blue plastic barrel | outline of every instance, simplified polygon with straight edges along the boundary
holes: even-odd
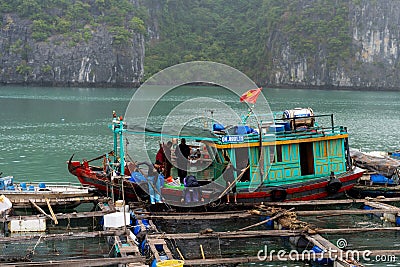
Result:
[[[396,216],[396,226],[400,226],[400,217],[398,216]]]
[[[140,225],[136,225],[135,227],[134,225],[134,231],[133,232],[135,236],[141,232],[141,228]]]
[[[167,255],[161,255],[159,256],[161,261],[168,260],[169,259]]]
[[[164,250],[163,245],[161,244],[155,244],[155,247],[158,252],[160,252]]]
[[[42,189],[46,188],[46,187],[45,183],[39,183],[38,185],[40,189]]]
[[[284,125],[279,125],[275,124],[277,125],[270,125],[269,128],[269,132],[284,132],[285,128],[284,130]]]
[[[291,131],[290,122],[278,122],[274,124],[279,125],[283,125],[284,127],[284,131]]]
[[[317,261],[317,263],[326,265],[332,263],[332,260],[328,258],[319,258],[315,260],[316,263]],[[319,247],[315,245],[311,250],[315,252],[316,253],[321,253],[325,252]]]
[[[399,158],[400,158],[400,152],[393,152],[392,155],[392,157]]]
[[[30,185],[28,189],[30,191],[34,191],[35,189],[36,188],[32,185]]]
[[[375,208],[370,207],[372,206],[364,205],[363,208],[365,210],[372,210]]]
[[[265,227],[268,229],[273,229],[274,227],[274,222],[275,221],[271,220],[265,223]],[[259,218],[261,219],[259,220],[263,221],[267,220],[271,218],[271,216],[263,216]]]
[[[221,124],[216,123],[214,124],[213,125],[213,131],[221,131],[225,130],[225,127]]]
[[[237,126],[235,126],[235,134],[242,135],[243,135],[247,134],[248,129],[245,127],[247,126],[241,125]]]
[[[20,186],[23,191],[27,190],[27,186],[26,183],[22,182],[21,184],[20,182]]]

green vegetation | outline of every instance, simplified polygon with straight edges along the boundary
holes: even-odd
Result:
[[[20,65],[19,64],[16,68],[17,73],[19,73],[19,74],[27,76],[28,75],[32,72],[32,67],[27,65],[27,62],[24,60],[23,60]]]
[[[11,13],[16,13],[22,18],[30,19],[32,22],[32,37],[38,41],[47,41],[50,36],[57,35],[62,35],[70,39],[69,46],[83,41],[88,42],[92,36],[90,29],[102,24],[106,25],[114,35],[116,45],[127,41],[135,33],[142,33],[146,30],[142,18],[143,10],[134,6],[129,0],[96,0],[92,1],[84,0],[6,0],[0,3],[0,14]]]
[[[339,62],[345,62],[350,59],[351,51],[351,36],[348,18],[348,9],[349,1],[311,0],[296,1],[290,0],[277,1],[273,0],[199,0],[188,1],[182,0],[156,1],[152,0],[148,5],[155,5],[155,2],[161,2],[157,18],[159,22],[161,31],[161,40],[156,43],[148,43],[146,53],[145,72],[148,76],[164,68],[174,64],[194,60],[209,60],[228,64],[243,71],[252,78],[257,81],[273,70],[273,56],[280,52],[286,47],[290,47],[290,53],[306,59],[311,66],[320,54],[326,59],[325,65],[334,68]]]
[[[6,0],[0,3],[0,14],[17,12],[20,17],[32,20],[32,37],[38,41],[48,41],[50,36],[63,35],[68,41],[68,45],[73,46],[81,42],[88,42],[98,25],[105,25],[112,34],[114,49],[121,49],[133,39],[134,33],[142,34],[147,37],[145,67],[145,79],[158,71],[175,64],[195,60],[208,60],[224,63],[239,69],[256,81],[261,81],[278,66],[275,60],[280,59],[283,52],[294,56],[294,60],[305,59],[310,67],[324,65],[331,69],[351,60],[352,51],[350,26],[348,19],[349,5],[360,5],[360,0],[333,1],[329,0],[303,0],[299,1],[287,0],[189,0],[140,0],[138,6],[128,0]],[[157,28],[160,39],[149,39]],[[18,51],[23,48],[23,44],[14,44],[13,51]],[[3,20],[4,28],[11,22]],[[149,27],[153,32],[147,32]],[[19,72],[23,72],[22,66]]]

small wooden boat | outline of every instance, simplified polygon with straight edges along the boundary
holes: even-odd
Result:
[[[213,175],[204,180],[199,182],[200,187],[189,187],[182,184],[165,184],[159,190],[164,202],[174,206],[201,206],[214,203],[221,202],[223,196],[229,193],[234,185],[237,189],[237,202],[244,203],[255,203],[279,201],[288,201],[309,200],[338,197],[352,188],[365,170],[352,166],[349,152],[348,133],[346,127],[334,125],[333,114],[325,115],[314,115],[310,109],[297,109],[284,112],[283,116],[276,115],[274,121],[263,125],[259,129],[244,125],[238,125],[228,129],[202,129],[199,135],[181,134],[188,140],[192,140],[204,144],[212,160],[210,165]],[[82,184],[88,184],[94,186],[104,193],[112,191],[119,195],[124,184],[125,194],[131,200],[139,200],[141,194],[149,189],[141,187],[139,183],[129,181],[131,172],[126,168],[115,171],[124,182],[115,184],[105,165],[100,167],[89,166],[88,162],[79,162],[70,160],[68,164],[70,172],[78,177]],[[119,164],[125,166],[125,155],[122,141],[124,132],[136,134],[147,134],[143,129],[135,131],[134,127],[127,126],[122,120],[118,121],[114,120],[111,128],[114,134],[114,148],[119,147],[120,164],[114,159],[115,167]],[[221,178],[227,166],[226,161],[227,157],[235,168],[233,181],[230,186]],[[317,125],[315,121],[326,116],[331,123],[327,126]],[[154,137],[157,131],[152,129],[149,133]],[[159,132],[160,137],[166,134]],[[181,136],[172,136],[173,139]],[[101,156],[107,158],[108,154]]]
[[[147,190],[147,183],[142,183],[132,182],[130,177],[131,173],[127,166],[124,170],[124,175],[118,175],[112,176],[112,170],[107,168],[106,164],[102,167],[88,164],[91,162],[100,159],[106,158],[108,163],[108,157],[113,155],[113,152],[111,152],[90,160],[83,160],[82,163],[78,161],[73,161],[73,154],[68,162],[68,169],[70,173],[77,177],[81,184],[86,187],[96,188],[98,194],[116,199],[122,199],[122,192],[124,192],[124,196],[127,200],[134,201],[146,200],[148,197]],[[114,168],[118,169],[120,164],[116,162],[117,163],[111,164]]]
[[[361,167],[368,170],[359,180],[357,184],[349,191],[349,195],[356,198],[375,197],[381,196],[386,197],[400,197],[400,187],[399,183],[400,173],[400,160],[392,156],[388,153],[380,153],[374,152],[364,153],[358,150],[352,149],[350,151],[354,165]]]
[[[13,209],[26,208],[31,208],[34,202],[38,207],[48,207],[47,201],[55,210],[59,207],[66,208],[71,208],[75,207],[89,199],[84,199],[93,196],[93,190],[79,185],[47,183],[37,183],[15,182],[13,176],[0,177],[0,193],[7,197],[13,205]]]

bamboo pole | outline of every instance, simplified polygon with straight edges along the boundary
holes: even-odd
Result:
[[[202,244],[200,244],[200,249],[203,260],[204,258],[205,260],[205,256]]]
[[[178,247],[176,247],[176,251],[177,251],[181,259],[185,261],[184,257],[183,256]]]
[[[51,206],[48,198],[45,198],[47,205],[51,214],[53,220],[56,225],[58,224],[58,221],[55,215]]]
[[[294,208],[291,208],[291,209],[283,211],[284,212],[280,212],[274,216],[270,218],[257,223],[240,229],[237,231],[241,231],[258,226],[273,220],[282,216],[286,214],[286,213],[294,210]]]
[[[218,199],[222,198],[228,191],[236,185],[237,181],[239,181],[246,171],[250,166],[249,165],[244,169],[243,169],[241,173],[239,175],[225,190],[219,195]]]

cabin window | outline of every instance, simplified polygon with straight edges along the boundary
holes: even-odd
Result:
[[[302,176],[315,174],[314,173],[314,158],[313,143],[311,142],[304,142],[306,143],[301,143],[299,144],[300,156],[300,160],[301,174]]]

